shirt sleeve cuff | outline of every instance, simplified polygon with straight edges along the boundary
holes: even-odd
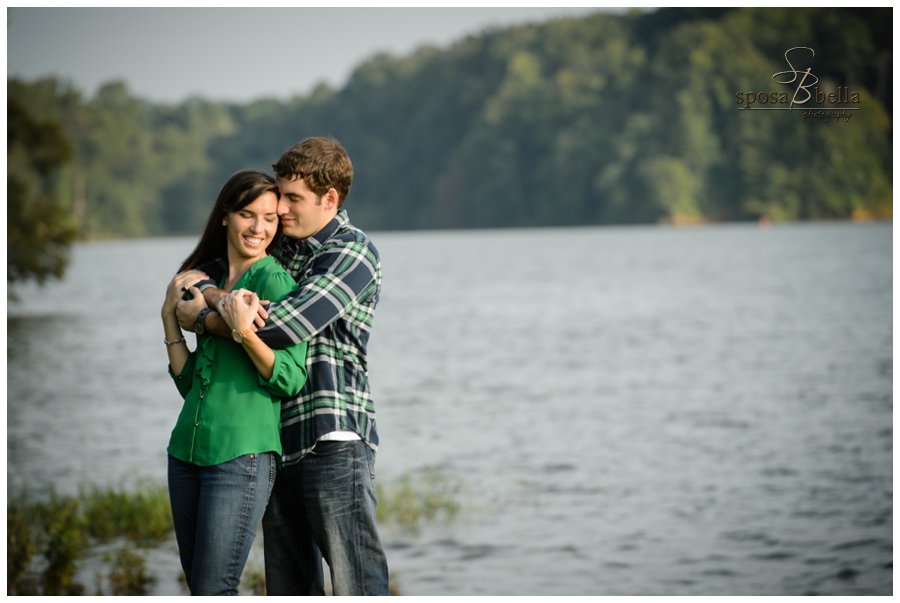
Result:
[[[283,350],[275,350],[275,360],[273,368],[272,376],[267,380],[260,375],[258,377],[259,384],[275,395],[281,397],[292,397],[298,395],[301,388],[306,379],[305,369],[299,366],[294,368],[291,355]]]
[[[198,288],[201,293],[205,290],[211,287],[216,287],[216,283],[211,279],[207,279],[198,282],[194,285]]]
[[[181,396],[185,399],[192,386],[195,363],[196,352],[192,352],[189,356],[180,374],[176,376],[172,369],[171,364],[168,365],[168,372]]]
[[[171,365],[169,365],[168,370],[170,376],[174,381],[176,388],[184,399],[190,390],[191,382],[190,374],[183,370],[180,375],[175,375],[172,370]]]
[[[282,364],[283,362],[278,353],[276,352],[271,378],[267,380],[262,377],[262,375],[259,375],[259,383],[264,386],[269,386],[276,385],[279,377],[282,371]]]
[[[286,395],[279,391],[284,371],[283,362],[284,364],[283,355],[277,350],[273,350],[275,358],[271,377],[267,380],[260,375],[258,377],[260,385],[265,387],[277,395]]]

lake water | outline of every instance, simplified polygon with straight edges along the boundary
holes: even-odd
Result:
[[[892,595],[892,366],[892,224],[783,224],[764,231],[751,224],[676,229],[643,227],[369,233],[382,254],[384,282],[370,345],[370,375],[382,442],[377,461],[378,479],[387,483],[427,470],[458,483],[461,511],[451,523],[429,523],[417,533],[384,526],[388,560],[403,595]],[[159,311],[167,281],[196,241],[192,237],[78,244],[67,279],[44,288],[16,286],[23,303],[8,306],[8,490],[76,492],[79,484],[129,484],[139,477],[165,481],[165,446],[181,402],[167,373]],[[150,557],[158,574],[178,571],[176,552],[167,550]]]

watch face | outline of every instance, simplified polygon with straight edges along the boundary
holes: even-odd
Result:
[[[199,313],[194,324],[194,330],[196,334],[201,334],[205,333],[205,325],[206,315],[211,311],[207,308],[202,308]]]
[[[243,338],[242,334],[238,331],[234,330],[232,332],[232,336],[234,340],[238,343],[242,343],[243,339]]]

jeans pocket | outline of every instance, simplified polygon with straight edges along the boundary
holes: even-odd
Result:
[[[354,444],[358,442],[358,441],[321,441],[317,442],[309,454],[314,456],[321,457],[331,456],[348,452],[352,452]]]

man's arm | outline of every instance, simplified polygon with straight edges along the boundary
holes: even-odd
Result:
[[[227,292],[217,288],[208,288],[202,292],[203,304],[193,300],[187,301],[183,300],[179,302],[176,308],[176,315],[182,328],[192,332],[200,310],[205,307],[210,307],[210,312],[206,314],[204,321],[205,333],[223,337],[230,337],[232,330],[221,316],[219,304],[223,302],[227,296]],[[255,320],[257,325],[261,327],[264,323],[264,319],[258,315]]]
[[[206,332],[210,334],[225,337],[231,336],[231,329],[221,315],[222,311],[221,305],[229,294],[220,288],[210,286],[202,290],[202,294],[212,311],[206,316],[205,323]]]
[[[211,310],[206,316],[204,322],[205,332],[208,334],[223,337],[231,337],[231,329],[217,311]],[[195,313],[192,320],[196,321],[196,315]],[[193,322],[190,323],[193,327]]]
[[[313,270],[284,300],[268,305],[269,318],[257,334],[270,347],[278,349],[297,343],[307,341],[350,311],[356,300],[368,299],[377,295],[380,287],[380,261],[376,250],[365,240],[353,240],[339,243],[321,251],[313,261]],[[367,316],[359,316],[361,323],[371,319]]]
[[[217,288],[217,283],[222,281],[228,269],[227,261],[223,258],[219,258],[198,267],[196,271],[200,280],[195,285],[202,293],[211,311],[206,317],[204,324],[208,333],[220,336],[230,336],[230,329],[222,318],[219,312],[219,305],[228,293]]]
[[[179,276],[186,282],[193,282],[191,286],[198,287],[211,311],[205,316],[204,325],[207,333],[219,336],[231,337],[231,329],[222,318],[219,312],[220,304],[228,294],[216,286],[216,282],[221,281],[227,269],[227,264],[222,258],[205,264],[196,269],[183,272]],[[183,301],[178,303],[176,313],[179,323],[183,329],[193,332],[198,313],[205,306],[199,302],[191,303]],[[255,322],[260,328],[264,323],[264,318],[258,317]]]

